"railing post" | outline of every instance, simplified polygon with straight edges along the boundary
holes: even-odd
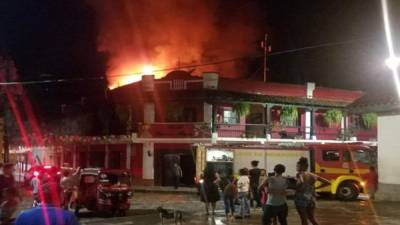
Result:
[[[105,153],[104,162],[104,166],[105,168],[109,168],[109,152],[110,154],[109,149],[109,144],[105,144]]]
[[[314,139],[315,133],[315,126],[314,128],[315,122],[315,110],[317,109],[311,108],[310,115],[311,119],[310,117],[310,131],[311,139]]]
[[[215,103],[212,103],[212,118],[211,125],[212,133],[213,133],[217,132],[216,119],[216,107]]]
[[[217,142],[218,134],[217,129],[216,116],[217,108],[215,103],[212,103],[212,113],[211,130],[212,132],[211,133],[212,143],[216,143]]]
[[[268,103],[265,105],[264,112],[265,116],[263,118],[264,121],[263,122],[265,125],[265,132],[267,140],[269,136],[270,139],[271,135],[272,131],[269,129],[272,129],[271,108],[272,110],[273,105]]]
[[[349,126],[348,121],[349,123],[348,118],[348,113],[346,112],[345,111],[341,122],[341,133],[343,136],[344,140],[349,139],[350,137]]]
[[[77,153],[78,155],[77,151],[77,147],[75,143],[73,146],[73,156],[72,163],[72,167],[75,168],[77,167]]]
[[[315,120],[314,118],[315,110],[314,108],[307,108],[305,112],[305,129],[304,127],[305,135],[305,139],[313,139],[313,137],[315,134],[314,126]]]

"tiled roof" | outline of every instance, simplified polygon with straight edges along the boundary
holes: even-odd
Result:
[[[367,93],[367,94],[350,105],[348,107],[349,111],[357,113],[373,112],[380,113],[392,112],[399,111],[400,109],[400,99],[396,96],[392,94],[393,95],[384,95],[371,93]]]
[[[269,82],[267,83],[262,82],[253,80],[237,79],[219,78],[219,90],[242,93],[259,95],[270,96],[290,97],[301,98],[306,98],[307,93],[307,86],[305,85],[286,84]],[[332,102],[340,102],[347,105],[352,103],[358,99],[363,96],[363,92],[359,91],[353,91],[340,89],[336,89],[320,87],[316,87],[313,94],[313,100]]]
[[[319,87],[315,87],[312,100],[307,98],[307,86],[303,85],[276,83],[271,82],[265,83],[260,81],[245,79],[234,79],[219,77],[218,84],[218,89],[214,93],[213,98],[222,100],[241,101],[268,102],[275,103],[317,106],[338,107],[346,107],[362,97],[364,93],[360,91],[356,91]],[[117,102],[124,102],[129,99],[136,98],[142,99],[141,82],[131,84],[117,88],[112,91],[114,96],[117,96]],[[200,80],[203,78],[190,75],[188,72],[180,71],[174,71],[158,81],[185,80]],[[205,89],[200,88],[199,90],[184,90],[186,98],[206,96],[200,92]],[[171,92],[170,96],[174,96]],[[207,94],[208,98],[211,96]]]

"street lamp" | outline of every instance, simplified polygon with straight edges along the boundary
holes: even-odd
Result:
[[[384,26],[385,30],[385,34],[387,42],[387,45],[389,53],[389,57],[385,62],[388,67],[392,70],[393,76],[394,81],[397,92],[397,93],[400,100],[400,81],[399,77],[398,68],[400,64],[400,58],[396,56],[393,44],[392,35],[389,17],[387,0],[381,0],[383,17]]]
[[[397,70],[400,64],[400,57],[394,56],[392,56],[388,58],[385,61],[386,66],[388,66],[392,71]]]

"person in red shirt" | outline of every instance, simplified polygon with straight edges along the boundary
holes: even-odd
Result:
[[[378,174],[375,167],[373,166],[372,165],[369,169],[369,174],[367,177],[367,185],[370,198],[371,200],[375,199],[375,194],[378,189]]]

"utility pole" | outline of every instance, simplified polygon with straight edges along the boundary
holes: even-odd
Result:
[[[266,82],[267,82],[267,74],[268,70],[267,65],[267,60],[268,48],[269,48],[267,43],[268,35],[269,34],[265,33],[264,41],[263,42],[264,58],[264,77],[263,81]]]

